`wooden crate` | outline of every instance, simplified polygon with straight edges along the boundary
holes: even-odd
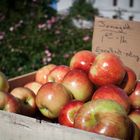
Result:
[[[42,120],[38,120],[38,119],[25,116],[13,113],[6,112],[4,111],[0,111],[0,140],[116,140],[118,139],[108,137],[101,135],[84,131],[79,129],[71,128],[57,124],[58,123],[53,123]],[[32,81],[34,81],[35,72],[33,72],[25,75],[10,79],[9,80],[10,85],[11,89],[16,88],[14,87],[22,86],[26,83]]]

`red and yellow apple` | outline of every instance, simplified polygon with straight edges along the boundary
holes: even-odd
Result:
[[[125,67],[126,73],[126,74],[120,86],[129,96],[135,88],[136,84],[137,76],[136,78],[136,73],[129,67]]]
[[[124,66],[123,62],[121,61],[119,57],[112,53],[102,53],[97,56],[96,57],[91,67],[90,68],[89,73],[89,77],[92,82],[97,86],[103,86],[101,85],[111,84],[120,85],[122,81],[124,78],[126,72]]]
[[[7,92],[8,92],[9,88],[9,84],[8,80],[6,76],[3,72],[0,72],[0,91]]]
[[[32,82],[27,83],[23,86],[27,88],[28,88],[34,92],[35,94],[36,96],[38,91],[39,90],[42,85],[43,84],[41,84],[38,82],[34,81]]]
[[[93,89],[94,90],[92,82],[90,81],[87,74],[82,70],[77,69],[73,69],[67,73],[62,82],[62,83],[66,88],[68,90],[71,92],[74,98],[74,99],[83,101],[84,102],[88,101],[88,99],[89,101],[93,93]]]
[[[44,66],[37,70],[36,74],[35,75],[35,81],[41,83],[41,84],[45,84],[47,81],[47,77],[49,73],[52,69],[56,67],[56,65],[54,64],[49,64],[45,66]]]
[[[108,99],[113,100],[117,102],[124,107],[127,112],[127,114],[130,110],[130,105],[129,98],[125,91],[117,86],[112,84],[108,84],[110,85],[105,85],[98,88],[94,93],[92,97],[92,100],[101,99]]]
[[[79,69],[83,70],[88,73],[91,66],[94,61],[96,56],[95,55],[94,53],[88,50],[82,50],[77,52],[73,55],[73,56],[70,61],[70,67],[73,69]]]
[[[20,103],[19,102],[15,97],[8,93],[6,93],[2,91],[0,91],[0,110],[4,110],[4,111],[16,113],[20,113]]]
[[[33,116],[35,113],[37,108],[36,107],[35,99],[35,95],[33,91],[27,88],[23,87],[17,87],[15,88],[10,92],[11,94],[12,95],[18,99],[21,105],[21,114],[24,115],[29,116]]]
[[[69,102],[72,98],[71,93],[69,93],[67,89],[60,83],[54,82],[48,82],[42,86],[39,90],[36,97],[36,103],[38,108],[43,115],[48,118],[53,119],[58,117],[59,113],[63,106]]]
[[[84,103],[84,102],[77,100],[73,100],[71,101],[62,108],[59,114],[58,119],[59,124],[64,125],[69,127],[73,127],[74,123],[74,118],[76,114],[80,108]]]
[[[59,65],[57,66],[49,72],[49,73],[47,77],[47,81],[50,82],[56,82],[61,83],[65,75],[70,71],[70,67],[69,67],[65,65]]]

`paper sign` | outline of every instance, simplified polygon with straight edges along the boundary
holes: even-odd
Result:
[[[136,73],[138,79],[140,79],[140,22],[129,21],[114,19],[101,18],[97,17],[95,19],[93,35],[92,46],[92,51],[97,54],[99,54],[103,52],[106,52],[113,53],[119,56],[125,65],[128,66],[133,69]]]

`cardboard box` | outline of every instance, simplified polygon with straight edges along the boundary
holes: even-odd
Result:
[[[6,112],[4,111],[0,111],[0,140],[45,140],[116,140],[118,139],[108,137],[101,135],[96,134],[77,129],[71,128],[57,124],[58,123],[53,123],[42,120],[38,120],[38,119],[25,116],[13,113]],[[35,72],[34,72],[32,73],[31,73],[20,76],[10,79],[9,80],[11,90],[16,87],[21,86],[28,82],[34,81]]]

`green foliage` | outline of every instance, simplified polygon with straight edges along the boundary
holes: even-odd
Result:
[[[71,17],[67,16],[61,16],[57,15],[55,11],[51,8],[46,10],[44,6],[43,0],[42,1],[35,3],[31,2],[27,7],[26,3],[24,8],[23,4],[23,9],[17,11],[13,9],[10,9],[10,15],[7,15],[5,11],[0,11],[0,66],[0,70],[4,72],[9,78],[24,74],[36,70],[41,67],[49,63],[69,65],[70,58],[75,52],[84,49],[91,50],[92,29],[78,29],[74,27],[71,21]],[[29,5],[30,9],[26,9]],[[46,4],[47,8],[49,6]],[[23,1],[18,1],[21,2]]]

